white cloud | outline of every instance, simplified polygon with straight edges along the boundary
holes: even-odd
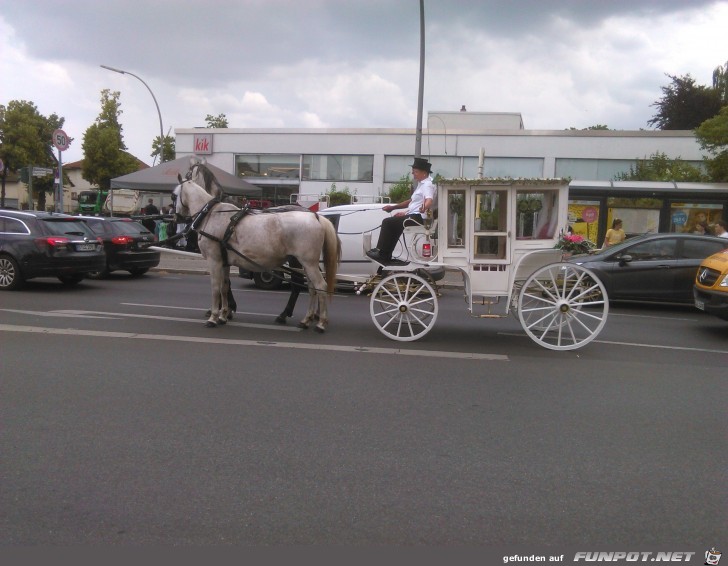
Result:
[[[120,90],[125,141],[131,152],[149,163],[152,139],[160,134],[158,114],[148,91],[138,80],[99,68],[102,63],[137,73],[156,94],[165,129],[203,126],[205,115],[225,113],[231,127],[415,127],[419,63],[419,13],[409,0],[373,0],[354,4],[331,0],[302,3],[298,0],[220,0],[211,4],[193,0],[143,4],[128,0],[70,0],[60,12],[53,0],[8,3],[0,14],[0,105],[16,99],[32,100],[45,116],[54,112],[66,118],[65,130],[76,140],[63,160],[81,159],[81,137],[100,112],[100,90]],[[650,105],[662,95],[660,87],[670,83],[666,75],[691,74],[699,84],[710,84],[713,69],[727,59],[725,32],[728,13],[727,1],[615,0],[604,2],[521,0],[437,1],[426,1],[427,43],[424,110],[458,110],[464,103],[470,111],[522,112],[527,129],[559,129],[604,124],[617,129],[643,129],[655,111]],[[118,42],[119,30],[134,30],[135,41]],[[79,16],[93,10],[93,20]]]

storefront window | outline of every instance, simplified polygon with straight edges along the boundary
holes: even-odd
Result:
[[[371,182],[373,178],[373,155],[303,155],[303,180],[320,181],[358,181]]]
[[[623,228],[628,237],[639,234],[648,233],[657,233],[659,230],[660,210],[663,204],[662,199],[648,198],[609,197],[607,201],[607,228],[611,227],[614,219],[620,219],[623,223]]]
[[[263,177],[281,179],[298,179],[300,167],[300,155],[296,154],[244,154],[242,155],[236,155],[236,171],[238,176],[243,177]]]
[[[712,233],[713,226],[716,221],[723,218],[723,206],[718,204],[688,203],[670,203],[670,232],[697,233],[697,234]]]
[[[496,157],[490,157],[486,156],[484,160],[482,174],[482,178],[539,178],[543,177],[543,172],[544,162],[543,158]],[[463,177],[468,178],[478,178],[478,171],[479,161],[477,157],[463,157]]]
[[[568,206],[568,225],[573,233],[581,236],[596,244],[598,237],[599,221],[600,205],[599,201],[581,200],[570,200]]]

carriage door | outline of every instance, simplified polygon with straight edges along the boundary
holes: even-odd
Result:
[[[510,263],[511,254],[509,234],[510,230],[509,197],[509,186],[478,186],[471,193],[471,209],[473,213],[472,238],[472,260],[474,264],[485,263],[492,265],[504,265]]]

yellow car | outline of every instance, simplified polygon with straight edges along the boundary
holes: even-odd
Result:
[[[702,261],[697,273],[693,291],[694,295],[694,303],[697,308],[722,319],[728,320],[728,248],[711,256]]]

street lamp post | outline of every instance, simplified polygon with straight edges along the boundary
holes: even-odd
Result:
[[[160,163],[164,162],[164,157],[163,153],[164,147],[164,137],[161,113],[155,96],[151,89],[143,79],[131,72],[119,69],[104,65],[99,65],[103,68],[117,73],[130,75],[134,77],[144,84],[144,85],[150,93],[153,99],[159,116],[160,136]]]

